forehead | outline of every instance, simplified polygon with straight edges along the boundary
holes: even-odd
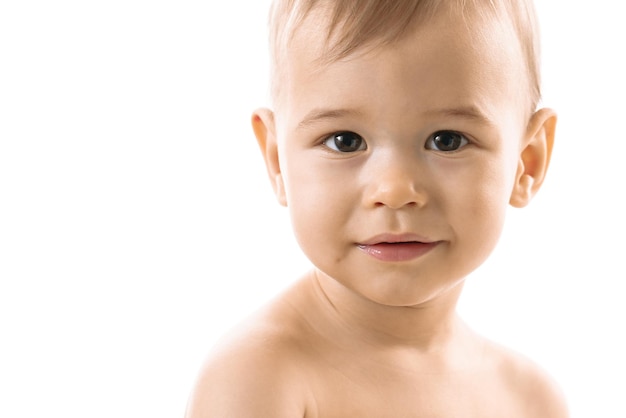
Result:
[[[413,109],[419,103],[429,102],[474,101],[477,106],[494,106],[498,102],[514,97],[518,103],[528,101],[520,87],[520,80],[525,79],[524,63],[519,42],[507,23],[480,13],[462,14],[449,9],[439,11],[430,18],[417,24],[400,39],[389,43],[371,43],[362,45],[347,56],[333,59],[329,54],[333,45],[319,28],[327,24],[326,10],[319,8],[311,12],[295,32],[287,52],[283,70],[281,102],[289,113],[298,111],[298,107],[323,106],[326,101],[348,100],[372,103],[374,99],[368,92],[375,88],[389,100],[405,100]],[[384,103],[380,96],[377,101]]]

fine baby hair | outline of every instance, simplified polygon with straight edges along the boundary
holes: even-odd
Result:
[[[417,25],[426,21],[433,16],[439,9],[452,7],[462,14],[468,16],[466,24],[470,26],[480,24],[481,19],[494,18],[513,29],[523,52],[527,69],[530,110],[534,111],[540,100],[540,31],[533,2],[528,0],[405,0],[390,1],[370,0],[274,0],[271,7],[269,22],[269,39],[271,63],[271,89],[273,97],[277,95],[281,69],[284,65],[285,51],[289,49],[291,40],[303,21],[312,13],[324,12],[328,17],[324,20],[325,27],[315,28],[324,34],[327,46],[320,59],[321,63],[339,60],[362,48],[373,48],[396,41]]]

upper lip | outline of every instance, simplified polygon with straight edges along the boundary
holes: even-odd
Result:
[[[412,233],[403,233],[399,234],[389,233],[384,233],[372,237],[366,240],[358,243],[361,245],[372,245],[384,243],[407,243],[411,242],[430,243],[434,241],[422,236]]]

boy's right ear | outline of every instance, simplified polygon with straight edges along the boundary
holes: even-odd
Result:
[[[276,136],[274,114],[271,110],[263,108],[255,111],[252,116],[252,127],[265,162],[267,171],[273,188],[279,202],[282,206],[287,206],[286,194],[280,166]]]

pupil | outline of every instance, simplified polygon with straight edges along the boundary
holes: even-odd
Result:
[[[444,150],[451,150],[455,149],[459,146],[460,140],[459,135],[452,132],[444,132],[446,133],[441,133],[436,136],[435,141],[439,149]]]
[[[350,133],[342,133],[335,136],[335,144],[339,150],[344,151],[353,151],[357,150],[360,146],[361,139],[358,135]]]

